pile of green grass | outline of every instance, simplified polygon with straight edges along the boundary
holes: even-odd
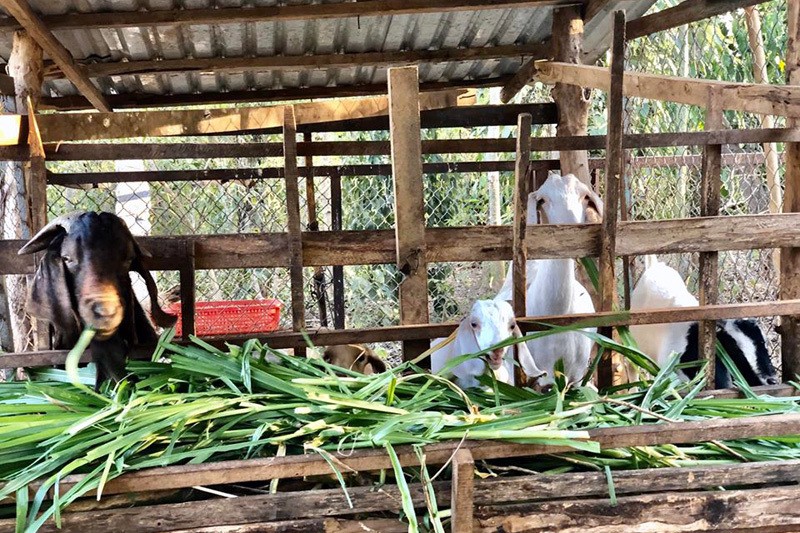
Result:
[[[415,445],[422,459],[425,444],[463,438],[570,446],[576,452],[548,457],[541,462],[542,470],[556,472],[579,468],[635,468],[755,460],[800,458],[800,449],[795,438],[600,451],[598,443],[589,440],[587,429],[678,420],[696,420],[795,412],[800,406],[795,398],[761,398],[751,393],[743,400],[699,399],[701,372],[693,382],[681,383],[675,376],[677,360],[661,370],[639,352],[597,335],[592,336],[602,347],[616,349],[654,376],[647,389],[634,392],[620,390],[602,395],[590,387],[567,388],[561,379],[546,396],[528,389],[510,387],[484,376],[485,389],[465,391],[443,377],[429,374],[411,361],[380,375],[365,376],[315,360],[283,356],[254,340],[222,350],[196,339],[186,347],[173,343],[167,334],[149,362],[130,362],[128,369],[135,378],[99,395],[84,385],[93,381],[90,375],[49,370],[40,373],[35,381],[0,384],[0,477],[4,483],[0,497],[16,497],[17,531],[35,531],[48,519],[60,524],[60,511],[81,496],[95,491],[99,498],[107,481],[126,472],[160,466],[289,454],[320,453],[344,485],[331,452],[382,446],[393,460],[397,483],[404,494],[404,515],[412,532],[419,527],[406,485],[406,475],[395,458],[395,445]],[[434,531],[442,531],[442,517],[431,488],[426,521]],[[84,474],[82,481],[60,492],[59,481],[74,473]],[[413,471],[430,489],[430,477],[424,467]],[[36,482],[39,487],[31,498],[27,487]],[[527,337],[551,334],[564,328],[556,328]]]

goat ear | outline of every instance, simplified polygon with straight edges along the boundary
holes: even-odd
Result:
[[[527,210],[526,225],[533,225],[538,224],[538,200],[539,198],[536,192],[533,192],[528,195],[527,206]]]
[[[514,345],[516,346],[518,359],[521,366],[526,375],[531,379],[535,379],[547,374],[547,373],[538,368],[531,353],[530,352],[525,342],[521,342]],[[522,333],[516,322],[513,331],[513,336],[518,339],[523,337]]]
[[[46,320],[62,331],[61,338],[69,342],[76,340],[80,332],[80,321],[73,307],[67,279],[66,270],[57,249],[52,249],[47,252],[37,268],[30,290],[27,306],[28,312],[34,317]]]
[[[585,207],[586,213],[586,222],[591,223],[597,223],[602,222],[604,207],[602,200],[591,188],[587,187],[587,198]]]
[[[139,274],[145,281],[151,304],[151,315],[155,324],[160,327],[166,328],[171,327],[177,322],[177,317],[164,311],[160,306],[158,302],[158,290],[155,282],[152,276],[148,270],[144,268],[141,260],[143,253],[141,249],[138,245],[134,244],[134,248],[136,255],[131,265],[131,270]]]
[[[24,255],[41,251],[48,247],[57,238],[68,232],[71,226],[80,216],[83,212],[74,212],[57,217],[47,224],[38,232],[18,251],[18,255]]]
[[[368,362],[365,368],[371,369],[373,373],[382,373],[387,371],[387,367],[384,361],[378,357],[373,355],[368,356]]]

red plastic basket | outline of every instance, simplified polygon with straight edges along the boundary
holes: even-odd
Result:
[[[196,302],[195,331],[198,336],[224,335],[235,334],[254,334],[270,332],[278,329],[282,304],[279,300],[273,299],[257,300],[217,301]],[[167,306],[167,311],[177,316],[176,336],[182,335],[181,305],[179,301]]]

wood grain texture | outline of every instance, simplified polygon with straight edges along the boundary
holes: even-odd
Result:
[[[473,456],[469,449],[460,449],[454,453],[452,463],[451,503],[451,533],[471,533],[473,524],[475,471]]]
[[[216,134],[283,127],[284,105],[272,106],[201,110],[137,111],[110,113],[51,114],[40,117],[40,126],[44,142],[51,143],[70,141],[141,137]],[[295,104],[296,124],[311,124],[384,115],[388,113],[388,99],[385,95],[360,98]],[[422,93],[419,104],[424,110],[472,104],[472,99],[458,98],[458,91]]]
[[[800,372],[800,323],[797,316],[782,316],[781,321],[782,353],[783,365],[782,369],[784,382],[795,378]],[[790,0],[787,4],[787,18],[788,34],[786,64],[787,84],[800,85],[800,3],[796,0]],[[800,143],[792,142],[785,146],[785,183],[783,212],[800,212]],[[800,248],[787,248],[781,249],[780,299],[788,299],[800,294]],[[797,127],[800,123],[797,119],[787,121],[788,126]]]
[[[83,68],[76,63],[70,53],[52,33],[30,6],[26,0],[0,0],[0,4],[36,41],[61,70],[64,74],[97,110],[108,113],[112,110],[102,93],[91,81]]]
[[[711,217],[719,215],[722,178],[722,145],[705,145],[703,149],[701,184],[701,216]],[[719,256],[716,250],[699,254],[699,282],[698,299],[701,305],[717,304],[719,289]],[[704,320],[699,322],[698,337],[698,353],[707,363],[705,370],[707,388],[713,388],[715,383],[716,329],[716,321]],[[708,103],[706,107],[705,130],[719,130],[723,128],[723,116],[721,94],[718,89],[708,89]]]
[[[525,246],[525,234],[528,215],[527,211],[528,197],[531,191],[531,182],[529,172],[531,145],[531,134],[532,117],[527,114],[521,114],[518,119],[517,130],[517,145],[515,166],[514,197],[514,215],[512,233],[513,259],[512,257],[513,291],[512,299],[515,316],[524,316],[526,312],[526,275],[527,253]]]
[[[704,107],[707,103],[707,90],[712,87],[721,90],[724,109],[762,114],[768,114],[791,117],[800,117],[800,87],[788,85],[778,85],[739,83],[641,73],[625,72],[625,96],[675,102]],[[608,91],[610,86],[610,80],[608,70],[602,67],[541,61],[537,65],[536,78],[544,83],[568,83]]]
[[[394,186],[395,240],[397,269],[404,275],[399,288],[400,324],[428,323],[428,275],[427,271],[425,213],[422,176],[422,156],[418,83],[418,72],[416,67],[390,68],[388,85],[390,106],[390,131],[392,171]],[[413,347],[409,344],[404,345],[404,358],[413,358],[415,353],[424,351],[425,347],[418,342]]]
[[[304,293],[302,229],[300,211],[297,154],[295,111],[293,106],[284,106],[284,113],[283,139],[284,147],[284,172],[286,196],[288,235],[289,269],[291,288],[291,298],[292,322],[294,331],[301,331],[305,329],[305,310]]]

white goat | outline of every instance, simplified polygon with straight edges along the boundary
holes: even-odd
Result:
[[[535,265],[527,271],[535,270],[526,290],[526,314],[530,316],[563,315],[590,313],[595,311],[591,297],[586,288],[575,278],[575,261],[571,259],[547,259],[535,261]],[[602,217],[603,207],[601,199],[585,184],[571,174],[563,176],[552,174],[540,188],[528,197],[528,223],[557,224],[578,224],[596,221]],[[539,379],[539,385],[544,386],[554,383],[554,365],[560,358],[563,362],[565,374],[569,383],[579,382],[587,370],[593,344],[591,339],[578,332],[551,335],[530,341],[526,344],[536,363],[547,375]],[[595,332],[596,327],[585,330]]]
[[[479,352],[512,337],[518,338],[522,335],[516,323],[513,310],[507,302],[495,300],[478,300],[473,305],[469,314],[460,323],[454,340],[449,344],[433,352],[431,356],[431,370],[435,373],[441,370],[451,359],[460,356]],[[513,351],[506,347],[493,350],[487,354],[490,368],[494,371],[499,381],[514,385]],[[476,358],[463,362],[452,369],[450,373],[455,376],[457,384],[463,388],[478,387],[479,383],[476,378],[485,372],[486,364],[482,359]],[[517,347],[521,366],[529,377],[538,377],[543,373],[536,365],[524,343],[517,343]],[[430,346],[435,347],[445,339],[435,339]]]

